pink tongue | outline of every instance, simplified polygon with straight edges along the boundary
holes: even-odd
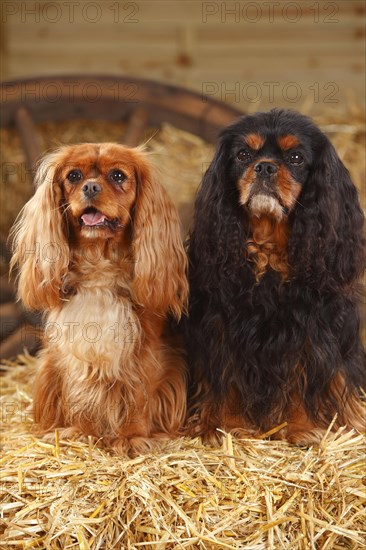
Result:
[[[89,226],[93,226],[103,222],[106,218],[102,213],[98,212],[92,212],[94,213],[89,213],[82,215],[82,219],[85,225]]]

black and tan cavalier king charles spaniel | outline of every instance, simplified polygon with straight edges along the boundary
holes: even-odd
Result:
[[[365,418],[358,391],[365,386],[366,356],[359,335],[359,314],[357,304],[357,281],[365,269],[364,217],[350,176],[327,137],[308,118],[292,111],[275,109],[269,112],[242,117],[222,132],[214,158],[204,177],[196,200],[194,221],[189,241],[190,279],[190,309],[186,329],[186,341],[191,360],[191,410],[195,413],[192,432],[201,434],[205,440],[212,441],[218,436],[217,428],[233,432],[262,434],[278,430],[274,436],[298,444],[318,443],[334,418],[333,430],[343,425],[361,430],[365,430]]]

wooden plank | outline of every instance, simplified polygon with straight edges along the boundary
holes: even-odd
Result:
[[[208,76],[216,80],[225,80],[231,75],[237,79],[260,78],[260,74],[267,80],[266,74],[276,73],[276,81],[287,81],[297,79],[294,74],[314,70],[313,80],[317,80],[320,73],[322,80],[328,81],[334,78],[331,73],[337,71],[343,80],[348,80],[349,74],[353,73],[363,79],[362,73],[365,65],[365,59],[363,53],[354,53],[338,52],[336,56],[330,53],[319,56],[312,54],[288,56],[285,63],[278,65],[276,61],[276,56],[272,55],[268,51],[264,54],[260,54],[256,51],[252,51],[249,56],[233,56],[225,62],[225,57],[217,53],[216,55],[200,54],[193,59],[193,64],[188,66],[178,64],[172,59],[161,60],[153,64],[144,58],[135,57],[133,65],[118,58],[109,57],[103,62],[103,56],[93,56],[93,60],[89,56],[66,57],[58,62],[58,68],[59,74],[79,74],[76,67],[83,66],[83,74],[91,74],[89,91],[92,98],[92,91],[93,73],[99,72],[99,68],[103,63],[103,70],[107,75],[112,73],[129,74],[133,77],[145,76],[148,67],[148,72],[151,79],[171,82],[190,87],[192,78],[198,73],[202,75],[202,81],[206,81]],[[54,58],[45,54],[35,59],[31,56],[13,56],[8,78],[17,77],[20,73],[23,78],[35,74],[54,75]],[[37,93],[29,89],[27,94]],[[49,93],[53,92],[50,86]]]
[[[103,45],[104,40],[115,42],[116,40],[124,42],[151,42],[151,45],[175,41],[180,31],[184,26],[179,24],[173,27],[146,23],[124,27],[122,32],[120,26],[108,24],[98,24],[97,30],[98,34],[98,47]],[[45,23],[33,24],[27,26],[18,21],[9,21],[6,27],[9,31],[9,40],[25,43],[34,38],[41,39],[45,42],[50,42],[58,43],[70,33],[70,27],[61,22],[53,25]],[[96,45],[95,38],[94,28],[82,21],[78,21],[71,25],[73,35],[77,34],[78,40],[77,46],[86,42]],[[65,47],[73,46],[75,51],[75,42],[72,40],[64,43]],[[28,43],[29,47],[33,45]]]
[[[250,44],[256,47],[265,46],[269,44],[275,49],[282,48],[292,49],[322,47],[328,44],[338,48],[340,44],[345,44],[362,47],[364,39],[364,28],[362,20],[356,20],[351,24],[330,26],[304,25],[306,26],[293,25],[289,27],[279,28],[261,24],[244,30],[239,27],[232,27],[224,25],[213,25],[209,27],[200,26],[190,31],[199,49],[212,48],[235,48]],[[134,56],[137,51],[144,51],[149,56],[167,47],[173,48],[173,53],[181,44],[181,36],[186,32],[184,26],[180,25],[174,32],[166,33],[163,28],[158,27],[154,31],[149,24],[142,33],[130,32],[121,33],[107,28],[98,30],[98,47],[96,52],[94,37],[89,28],[83,26],[77,31],[78,41],[77,53],[90,52],[101,53],[110,51],[114,54]],[[25,51],[32,51],[37,54],[45,51],[45,45],[48,53],[56,52],[59,56],[60,48],[63,54],[71,52],[75,54],[75,46],[74,41],[68,39],[68,29],[63,28],[48,30],[35,27],[25,28],[12,28],[7,43],[10,54]],[[125,46],[130,45],[134,49],[125,52],[116,50],[116,45]]]
[[[223,22],[218,17],[206,24],[199,19],[187,21],[178,17],[169,25],[164,20],[155,21],[146,19],[135,24],[122,26],[108,21],[102,21],[96,26],[80,19],[68,25],[66,20],[52,23],[42,20],[38,23],[30,21],[27,25],[19,19],[9,19],[5,26],[11,33],[20,32],[19,38],[31,36],[41,36],[46,40],[59,40],[60,36],[69,34],[72,30],[72,35],[77,34],[79,39],[92,38],[96,29],[102,38],[112,36],[113,38],[144,41],[153,39],[162,40],[173,40],[182,29],[189,28],[204,35],[214,32],[241,33],[242,37],[245,33],[258,33],[264,29],[273,34],[280,30],[290,32],[309,30],[320,33],[334,33],[345,30],[354,26],[362,28],[363,15],[353,13],[340,16],[338,14],[336,20],[328,22],[320,18],[318,22],[314,22],[311,18],[302,18],[295,22],[287,21],[283,19],[276,19],[272,22],[263,17],[254,23],[242,21],[235,23],[234,18]]]
[[[311,55],[288,56],[285,64],[277,65],[275,56],[258,54],[258,52],[251,52],[250,59],[242,56],[233,57],[225,62],[225,56],[215,55],[196,55],[192,66],[182,66],[175,64],[170,60],[162,60],[149,67],[148,72],[151,79],[166,81],[190,87],[197,74],[201,76],[202,81],[212,80],[243,79],[253,78],[257,81],[263,75],[264,80],[272,79],[273,74],[276,74],[275,81],[282,81],[297,80],[299,74],[314,71],[313,81],[318,80],[320,76],[325,81],[333,80],[335,70],[345,82],[352,73],[363,79],[362,73],[365,63],[364,53],[353,53],[340,52],[335,55],[328,53],[321,56]],[[20,74],[24,77],[31,76],[35,74],[54,75],[53,62],[53,57],[46,54],[38,57],[36,61],[30,56],[14,56],[12,60],[12,67],[8,78],[16,77]],[[103,56],[95,56],[91,59],[83,56],[79,56],[73,59],[69,57],[62,59],[58,64],[59,74],[78,74],[76,68],[83,65],[83,74],[91,74],[90,82],[93,83],[93,73],[97,72],[103,61]],[[146,65],[150,62],[136,56],[132,65],[118,58],[110,57],[104,61],[103,68],[106,74],[121,71],[138,77],[146,75]],[[27,92],[32,95],[32,89]]]
[[[100,68],[112,62],[118,62],[130,67],[132,71],[135,64],[143,62],[148,70],[157,66],[168,63],[172,66],[179,64],[179,54],[186,49],[178,49],[175,44],[164,46],[147,48],[142,43],[134,47],[133,62],[130,55],[123,55],[123,49],[116,49],[116,44],[106,44],[91,56],[90,53],[92,46],[80,47],[77,54],[70,48],[64,48],[61,60],[58,52],[60,48],[55,48],[53,43],[49,48],[45,45],[32,48],[19,48],[19,44],[13,49],[9,45],[9,55],[12,60],[24,58],[24,67],[28,63],[40,66],[42,62],[50,62],[54,71],[54,63],[57,62],[57,66],[68,63],[76,67],[82,62],[84,66],[92,66],[98,63]],[[232,65],[238,60],[250,63],[249,55],[259,55],[277,60],[278,57],[288,59],[309,56],[313,56],[321,59],[323,55],[335,57],[339,55],[364,55],[364,48],[362,42],[340,41],[334,40],[327,42],[312,41],[312,45],[305,49],[304,45],[305,41],[299,41],[290,46],[291,41],[263,42],[250,41],[246,42],[226,42],[222,40],[203,44],[197,41],[195,50],[191,52],[192,66],[203,57],[220,62],[224,68],[228,63]],[[123,48],[123,44],[118,44],[118,48]]]

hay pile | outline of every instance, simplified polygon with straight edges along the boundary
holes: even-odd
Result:
[[[34,357],[22,356],[17,363],[7,362],[2,365],[4,372],[2,406],[4,425],[2,437],[3,447],[1,493],[1,546],[5,548],[74,549],[113,549],[245,549],[358,549],[366,547],[365,476],[366,439],[362,435],[340,431],[325,438],[319,449],[307,449],[290,446],[286,443],[263,440],[238,440],[227,436],[221,449],[206,448],[197,440],[179,440],[168,443],[162,451],[145,457],[126,459],[110,454],[96,441],[65,441],[45,442],[32,436],[32,422],[29,410],[32,401],[31,386],[36,364]]]

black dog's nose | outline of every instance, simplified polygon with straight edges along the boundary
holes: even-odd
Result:
[[[83,185],[82,190],[84,194],[87,198],[91,198],[95,196],[100,192],[102,188],[101,187],[97,182],[93,181],[88,181]]]
[[[277,173],[278,169],[276,165],[274,163],[270,162],[263,161],[258,163],[257,163],[254,168],[255,172],[264,176],[270,176]]]

